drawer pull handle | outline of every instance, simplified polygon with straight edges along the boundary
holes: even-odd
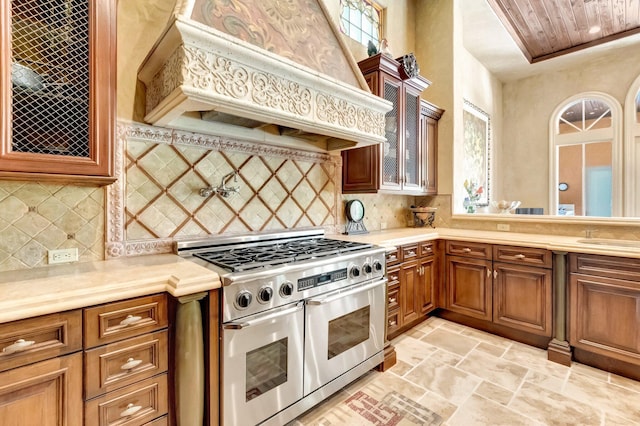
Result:
[[[397,275],[393,275],[390,277],[391,281],[396,281],[398,280],[398,276]]]
[[[494,278],[497,278],[498,274],[497,270],[494,270],[493,274]]]
[[[142,317],[139,316],[127,315],[127,317],[120,322],[120,325],[125,326],[134,325],[141,320],[142,320]]]
[[[427,252],[431,252],[432,251],[432,247],[428,246],[430,247],[426,247],[425,249]]]
[[[23,339],[18,339],[16,342],[4,348],[3,348],[2,352],[8,354],[19,352],[25,350],[31,346],[35,344],[35,341],[27,341]]]
[[[390,320],[388,324],[390,326],[394,326],[396,325],[396,321],[394,320]]]
[[[121,366],[121,370],[131,370],[136,367],[140,365],[143,361],[141,360],[137,360],[133,358],[128,358],[126,362],[126,363]]]
[[[392,254],[388,256],[388,259],[391,260],[396,260],[397,258],[398,257],[394,254]]]
[[[409,250],[407,253],[408,256],[415,256],[415,254],[416,254],[414,250]]]
[[[143,406],[135,405],[133,403],[129,403],[126,409],[120,413],[120,418],[129,417],[134,415],[143,408],[141,407]]]
[[[514,256],[516,259],[520,259],[521,260],[526,258],[527,257],[523,254],[518,254]]]
[[[390,298],[389,301],[389,303],[396,303],[397,299],[394,297],[395,298]]]
[[[464,247],[462,251],[466,253],[470,253],[472,251],[471,248],[467,247]]]
[[[487,269],[487,277],[491,277],[491,270]]]

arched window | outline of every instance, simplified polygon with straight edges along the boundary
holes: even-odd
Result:
[[[628,91],[625,103],[625,142],[624,159],[625,181],[625,197],[624,210],[625,216],[632,217],[639,217],[640,215],[640,186],[640,75],[633,83]]]
[[[340,27],[342,32],[367,47],[370,40],[377,49],[379,47],[382,36],[382,7],[370,0],[341,0],[341,10]]]
[[[595,216],[620,216],[622,212],[622,192],[621,127],[622,111],[618,102],[613,97],[601,93],[591,92],[577,95],[565,101],[557,107],[552,116],[550,126],[550,210],[558,215]]]

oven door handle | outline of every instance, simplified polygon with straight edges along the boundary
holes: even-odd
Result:
[[[250,320],[239,322],[231,322],[223,325],[223,329],[231,329],[236,330],[243,329],[277,318],[297,312],[304,308],[304,302],[298,302],[293,307],[285,309],[272,313],[261,316]]]
[[[384,279],[379,280],[372,283],[356,287],[345,291],[343,290],[339,290],[336,292],[330,293],[323,298],[313,299],[309,299],[305,302],[309,305],[321,305],[349,296],[362,292],[366,291],[384,284],[388,281],[385,277]]]

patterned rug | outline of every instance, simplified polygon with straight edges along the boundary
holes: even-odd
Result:
[[[435,426],[440,425],[443,421],[442,417],[425,407],[399,393],[392,391],[384,396],[380,401],[362,391],[359,391],[344,402],[348,407],[357,413],[370,424],[378,426],[397,426],[424,425]]]

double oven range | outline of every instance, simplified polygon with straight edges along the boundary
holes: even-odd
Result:
[[[221,302],[221,417],[223,425],[285,424],[383,361],[385,309],[385,249],[367,244],[325,238],[323,230],[312,229],[223,237],[207,240],[179,242],[176,247],[177,253],[219,273],[223,284]]]

